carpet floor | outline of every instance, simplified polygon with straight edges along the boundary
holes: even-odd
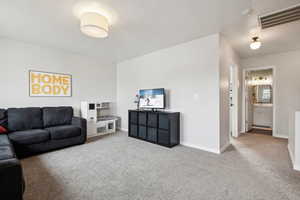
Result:
[[[127,137],[126,133],[121,132],[90,141],[86,144],[72,147],[28,158],[21,161],[23,166],[26,182],[25,200],[300,200],[300,173],[292,170],[292,166],[287,152],[287,141],[283,139],[276,139],[270,136],[257,134],[246,134],[233,141],[233,145],[225,152],[220,155],[182,146],[178,146],[171,149]]]

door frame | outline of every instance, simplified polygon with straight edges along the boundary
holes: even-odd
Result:
[[[232,106],[230,105],[230,135],[231,137],[235,137],[235,138],[239,137],[239,127],[238,123],[239,99],[239,70],[237,65],[231,65],[230,68],[230,81],[232,81],[232,101],[229,103],[231,104],[232,103],[234,105]]]
[[[254,67],[243,69],[243,74],[242,85],[243,83],[242,92],[242,132],[245,133],[247,132],[246,126],[246,85],[245,83],[246,73],[250,71],[261,70],[272,69],[272,95],[273,105],[272,107],[273,111],[272,132],[272,136],[277,137],[279,137],[277,133],[276,120],[276,83],[277,85],[276,76],[276,70],[275,66],[268,66],[264,67]]]

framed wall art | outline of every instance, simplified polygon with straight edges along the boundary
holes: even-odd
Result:
[[[39,71],[29,70],[29,96],[34,97],[71,97],[72,95],[72,76],[68,74],[55,73],[49,72],[45,72]]]

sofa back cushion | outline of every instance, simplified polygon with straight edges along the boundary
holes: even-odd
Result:
[[[4,109],[0,109],[0,120],[3,119],[7,118],[7,111]]]
[[[20,131],[34,129],[38,129],[43,128],[42,112],[41,108],[34,107],[30,107],[28,108],[10,108],[7,110],[8,122],[8,127],[9,131]]]
[[[46,107],[44,108],[43,109],[43,117],[44,127],[49,127],[63,125],[70,125],[72,121],[73,115],[73,108],[71,107]]]

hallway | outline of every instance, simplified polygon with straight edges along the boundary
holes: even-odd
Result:
[[[293,173],[292,166],[288,153],[287,145],[288,143],[287,139],[282,139],[273,137],[268,135],[251,133],[242,134],[239,138],[232,140],[233,147],[247,160],[257,167],[261,168],[261,170],[272,170],[274,173],[276,169],[281,173],[286,173],[288,172]]]
[[[242,135],[236,139],[232,139],[232,144],[235,151],[244,159],[252,166],[253,170],[259,173],[266,175],[266,177],[272,178],[276,187],[285,188],[291,192],[294,191],[299,191],[300,181],[300,172],[294,171],[292,165],[289,155],[287,146],[288,142],[287,139],[282,139],[263,134],[247,133]]]

